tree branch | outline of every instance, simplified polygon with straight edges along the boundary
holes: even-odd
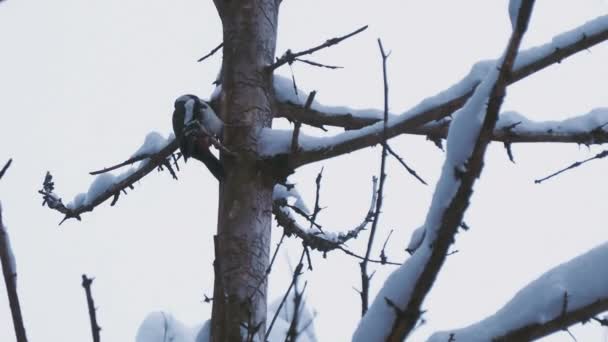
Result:
[[[415,327],[422,313],[421,305],[432,286],[444,262],[469,203],[474,183],[481,173],[484,155],[496,122],[514,60],[531,14],[534,0],[523,1],[519,11],[517,24],[503,55],[476,89],[475,93],[462,109],[455,114],[448,142],[446,158],[425,223],[426,232],[423,244],[417,249],[410,259],[390,276],[367,313],[361,321],[353,338],[354,342],[379,340],[392,341],[403,341]],[[378,317],[382,317],[382,322],[378,323]]]
[[[90,321],[93,340],[93,342],[100,342],[100,332],[101,328],[99,326],[97,322],[96,314],[96,310],[94,302],[91,291],[91,285],[94,279],[95,278],[88,278],[84,273],[82,276],[82,286],[85,290]]]
[[[56,210],[65,215],[60,224],[70,218],[75,218],[81,221],[81,213],[92,211],[94,208],[113,196],[113,205],[122,192],[126,192],[126,188],[133,188],[133,184],[161,165],[170,166],[168,159],[176,150],[178,146],[177,140],[173,140],[156,153],[150,155],[148,160],[141,163],[137,169],[132,169],[125,174],[117,177],[106,175],[97,176],[100,177],[106,176],[107,186],[98,192],[89,190],[88,194],[80,194],[85,197],[77,198],[76,197],[72,207],[64,205],[62,200],[54,191],[54,183],[52,179],[52,175],[48,171],[43,184],[43,189],[37,191],[43,196],[43,205],[47,205],[50,208]],[[104,179],[97,178],[102,184]]]
[[[368,309],[369,295],[369,285],[371,278],[367,271],[367,267],[371,253],[383,202],[383,191],[386,178],[385,170],[387,153],[386,132],[388,117],[388,85],[386,65],[388,56],[385,52],[380,39],[378,39],[378,44],[382,60],[383,86],[384,102],[384,121],[383,142],[380,161],[379,182],[376,205],[373,215],[372,224],[368,241],[365,255],[363,260],[360,264],[361,282],[361,289],[360,293],[362,309],[362,316],[364,316]]]
[[[518,12],[517,21],[497,71],[492,71],[477,89],[476,93],[467,104],[474,106],[468,110],[476,110],[476,101],[486,101],[485,87],[491,87],[487,104],[478,135],[474,139],[474,144],[469,156],[467,150],[467,138],[457,137],[450,141],[445,165],[441,177],[456,178],[456,183],[446,185],[440,181],[437,186],[455,187],[455,193],[448,203],[446,209],[439,213],[436,222],[436,228],[425,224],[427,232],[424,242],[430,242],[431,250],[418,248],[415,253],[426,256],[419,274],[414,280],[414,286],[403,310],[396,315],[387,341],[402,341],[414,328],[420,316],[422,303],[432,286],[444,262],[469,203],[475,181],[481,174],[485,152],[498,118],[498,114],[504,98],[508,81],[519,47],[527,28],[534,4],[534,0],[523,0]],[[466,116],[466,104],[458,123],[460,132],[453,135],[467,134],[466,125],[474,125],[477,113],[473,112]],[[433,202],[446,200],[440,193],[433,198]],[[455,143],[460,143],[458,148],[466,151],[450,151],[450,147],[456,148]],[[448,189],[437,189],[439,193]],[[468,119],[472,122],[463,122]],[[455,139],[464,139],[459,142]],[[433,203],[432,207],[437,205]]]
[[[346,132],[330,138],[326,137],[321,138],[301,137],[308,142],[308,147],[299,155],[298,166],[336,156],[374,145],[381,142],[382,124],[377,124],[381,119],[375,111],[372,116],[360,114],[356,116],[343,110],[335,114],[324,112],[322,106],[312,106],[311,111],[304,111],[301,106],[286,100],[279,104],[279,114],[291,120],[297,120],[316,127],[331,125],[354,129],[366,127],[355,132]],[[570,56],[608,39],[608,25],[602,16],[577,28],[558,36],[566,38],[553,41],[544,45],[529,49],[519,54],[512,73],[506,84],[511,84]],[[463,106],[480,82],[481,78],[491,67],[491,62],[483,62],[476,65],[464,79],[447,90],[422,102],[418,105],[400,115],[389,118],[388,134],[390,138],[402,134],[415,132],[416,128],[447,116]],[[520,141],[540,141],[551,138],[557,141],[576,141],[575,137],[567,137],[549,134],[542,138],[526,137]],[[274,149],[267,155],[287,153],[287,146],[283,146],[281,150]],[[429,134],[423,131],[419,134]]]
[[[278,225],[282,227],[286,235],[290,237],[294,235],[300,238],[305,245],[325,253],[335,249],[339,249],[342,245],[352,238],[356,238],[361,231],[366,227],[368,223],[372,221],[375,205],[376,207],[377,195],[376,187],[377,185],[377,180],[373,179],[372,199],[369,211],[361,224],[345,233],[334,234],[322,232],[317,229],[309,228],[305,228],[298,224],[292,214],[288,206],[286,198],[276,198],[273,203],[273,212]]]
[[[2,207],[0,204],[0,262],[2,266],[3,276],[7,291],[7,295],[15,332],[17,342],[27,342],[27,338],[17,290],[17,275],[15,257],[12,250],[8,233],[2,219]],[[1,172],[4,173],[10,164],[10,160]]]
[[[464,328],[434,333],[428,341],[433,342],[445,341],[448,336],[454,336],[456,341],[465,341],[473,339],[492,341],[529,341],[541,338],[561,330],[566,330],[571,325],[592,319],[597,315],[608,310],[608,279],[605,274],[603,266],[608,259],[608,243],[604,243],[588,252],[579,256],[548,271],[518,291],[514,297],[494,314],[481,321]]]

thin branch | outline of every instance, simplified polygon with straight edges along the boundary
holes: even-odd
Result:
[[[311,65],[317,67],[319,67],[331,69],[341,69],[344,67],[338,66],[327,65],[308,60],[299,58],[295,58],[295,61],[303,62],[303,63]]]
[[[312,228],[313,224],[317,221],[316,220],[318,213],[323,209],[319,206],[320,194],[320,189],[322,177],[323,168],[321,168],[321,169],[317,176],[315,181],[316,187],[315,203],[313,211],[313,213],[311,216],[310,223],[311,223],[310,227]]]
[[[519,46],[526,31],[535,0],[523,0],[518,13],[517,23],[503,55],[501,63],[497,67],[497,73],[495,80],[487,79],[486,82],[492,82],[485,114],[478,134],[466,163],[464,170],[445,168],[441,177],[457,178],[456,182],[450,180],[450,190],[443,189],[454,194],[450,199],[445,208],[438,211],[433,222],[438,222],[436,226],[427,227],[426,241],[431,243],[429,247],[419,248],[412,258],[413,262],[401,267],[413,267],[420,268],[412,280],[413,286],[409,295],[404,301],[402,313],[395,316],[387,341],[403,341],[415,328],[421,314],[421,305],[432,286],[445,260],[469,203],[474,183],[479,177],[482,170],[484,157],[489,140],[497,121],[499,111],[503,101],[513,65]],[[440,196],[434,196],[433,201],[447,201]],[[434,202],[431,207],[435,206]]]
[[[302,272],[303,266],[303,261],[305,254],[306,247],[304,248],[301,255],[300,259],[294,271],[292,276],[292,280],[281,301],[275,312],[275,313],[267,330],[265,336],[265,340],[267,340],[277,318],[280,313],[283,306],[291,290],[294,286]]]
[[[293,135],[292,133],[291,150],[291,154],[293,155],[297,154],[297,153],[299,149],[298,142],[299,132],[300,134],[301,122],[299,121],[295,121]],[[311,91],[313,92],[310,92],[305,104],[304,109],[308,110],[312,104],[316,95],[316,91]]]
[[[320,50],[337,44],[344,40],[349,38],[367,29],[369,27],[366,25],[346,35],[339,37],[329,39],[325,42],[315,47],[299,52],[294,53],[289,50],[286,51],[282,57],[278,58],[276,62],[268,67],[270,70],[274,70],[286,64],[291,64],[297,58],[306,55],[308,55]]]
[[[389,240],[393,232],[393,229],[391,229],[385,241],[381,250],[380,257],[381,262],[385,263],[387,260],[387,258],[385,250]]]
[[[90,321],[93,340],[93,342],[100,342],[100,331],[101,329],[98,324],[96,316],[96,309],[92,295],[91,290],[91,285],[94,279],[95,278],[88,278],[84,273],[82,276],[82,286],[85,290]]]
[[[150,153],[146,153],[128,159],[123,162],[120,163],[109,167],[94,171],[89,172],[90,175],[97,175],[109,172],[120,168],[125,166],[134,164],[135,163],[149,158],[154,156],[156,154]]]
[[[386,131],[388,118],[388,96],[387,63],[388,56],[385,52],[380,39],[378,39],[378,44],[382,60],[383,83],[384,103],[384,121],[383,140],[380,164],[380,169],[378,195],[372,221],[372,224],[365,254],[364,259],[360,264],[361,282],[361,289],[360,293],[362,308],[361,315],[364,316],[368,309],[369,301],[369,285],[371,278],[367,271],[368,261],[370,257],[382,207],[383,199],[383,191],[386,178],[385,167],[386,167],[387,147],[386,141],[387,137]]]
[[[12,162],[12,158],[10,158],[3,167],[0,171],[0,179],[2,178],[7,170],[10,166]]]
[[[370,258],[368,261],[370,263],[375,263],[383,265],[401,266],[402,264],[403,263],[399,263],[381,259],[379,260]],[[364,260],[365,258],[364,257],[353,252],[341,246],[337,248],[348,255],[358,259],[360,260]]]
[[[273,202],[273,213],[278,225],[283,228],[285,234],[290,237],[295,235],[301,239],[304,245],[308,246],[313,249],[326,253],[332,250],[338,249],[349,240],[357,237],[358,235],[372,220],[377,198],[377,181],[374,177],[372,191],[372,198],[369,210],[361,224],[345,233],[333,234],[329,235],[324,232],[305,228],[299,225],[292,216],[288,206],[286,199],[278,199]]]
[[[3,224],[2,215],[2,208],[0,204],[0,262],[2,266],[3,276],[7,291],[7,295],[17,342],[27,342],[27,338],[17,290],[17,276],[15,258],[10,246],[10,240],[6,228]],[[10,159],[7,164],[3,169],[4,173],[10,164]]]
[[[298,328],[300,320],[301,309],[304,308],[302,304],[303,300],[303,296],[307,287],[307,283],[306,281],[303,288],[301,292],[298,289],[297,279],[296,281],[294,291],[294,295],[293,299],[294,305],[293,310],[293,314],[288,331],[285,338],[285,342],[296,342],[299,333],[297,328]]]
[[[409,173],[424,185],[428,185],[417,173],[416,171],[409,167],[401,157],[392,149],[388,143],[389,142],[384,142],[385,147],[390,154],[398,160],[398,161],[407,171]]]
[[[578,167],[584,164],[593,160],[600,159],[604,158],[604,157],[608,156],[608,150],[606,150],[599,153],[594,156],[584,160],[575,162],[569,166],[543,178],[535,180],[534,182],[535,184],[539,184],[560,174],[564,172]]]
[[[218,46],[211,50],[209,53],[202,57],[197,60],[197,62],[201,62],[210,57],[213,55],[224,46],[224,42],[221,42]]]

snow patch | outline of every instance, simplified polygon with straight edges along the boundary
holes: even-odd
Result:
[[[143,155],[156,153],[165,147],[169,143],[174,139],[165,139],[162,134],[154,131],[147,134],[144,141],[143,145],[130,157],[133,158]]]

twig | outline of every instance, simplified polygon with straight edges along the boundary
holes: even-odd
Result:
[[[17,342],[27,342],[27,338],[22,316],[17,289],[17,285],[16,281],[17,277],[14,256],[10,246],[10,240],[7,232],[2,220],[2,208],[0,204],[0,262],[2,266],[4,281],[6,286],[8,299]],[[4,166],[3,171],[4,172],[9,166]],[[6,165],[10,165],[10,159],[8,164]]]
[[[594,156],[589,158],[582,161],[578,161],[565,168],[558,171],[550,175],[540,179],[535,180],[534,182],[535,184],[539,184],[564,172],[578,167],[586,163],[596,159],[601,159],[607,156],[608,156],[608,150],[606,150],[599,153]]]
[[[385,168],[386,164],[387,148],[386,142],[387,138],[386,130],[388,123],[388,85],[386,64],[388,56],[385,52],[380,39],[378,39],[378,44],[382,60],[384,103],[384,121],[383,140],[380,165],[380,170],[378,194],[378,198],[376,202],[376,206],[373,217],[371,228],[364,260],[360,263],[361,279],[361,289],[360,294],[362,306],[361,314],[364,316],[368,309],[369,297],[369,283],[371,279],[367,272],[368,260],[370,257],[376,231],[380,216],[383,199],[383,190],[386,177]]]
[[[290,292],[294,285],[297,281],[298,277],[302,274],[303,265],[303,261],[305,254],[305,248],[304,248],[301,255],[299,262],[295,269],[293,273],[292,280],[281,301],[277,308],[275,313],[267,330],[265,336],[265,340],[268,340],[269,335],[280,312]]]
[[[389,153],[398,160],[401,165],[413,176],[423,184],[428,185],[417,173],[416,171],[409,167],[399,155],[392,149],[388,143],[389,142],[385,142],[384,144]]]
[[[385,251],[387,244],[393,232],[393,229],[391,229],[384,243],[381,251],[380,256],[381,263],[385,263],[387,261],[387,257]]]
[[[264,283],[271,272],[274,263],[278,254],[278,253],[286,235],[284,232],[279,242],[278,242],[270,262],[265,272],[265,276],[261,278],[254,290],[249,297],[250,300],[254,300],[253,299],[255,295],[259,290],[261,285]]]
[[[298,139],[300,131],[301,126],[301,122],[299,121],[295,121],[294,126],[294,130],[292,135],[291,148],[291,152],[292,154],[296,154],[299,148],[298,145]],[[312,91],[309,95],[306,102],[304,107],[306,110],[310,108],[314,100],[315,94],[316,96],[316,91]]]
[[[215,54],[216,52],[224,46],[224,42],[223,42],[218,45],[218,46],[213,49],[206,55],[198,59],[197,62],[201,62]]]
[[[312,228],[313,224],[316,220],[318,214],[322,209],[319,205],[320,193],[320,189],[322,177],[323,168],[321,168],[321,169],[317,176],[315,181],[316,185],[316,189],[315,204],[314,208],[313,213],[311,216],[311,221],[310,219],[311,224],[310,227]]]
[[[295,58],[295,61],[297,61],[305,63],[313,66],[331,69],[341,69],[344,67],[338,66],[327,65],[323,64],[308,60],[305,59]]]
[[[287,50],[283,56],[277,59],[275,63],[269,66],[269,70],[274,70],[285,64],[291,64],[297,58],[301,56],[311,54],[317,51],[334,45],[339,43],[344,40],[353,36],[367,29],[369,27],[366,25],[348,34],[343,36],[330,39],[323,43],[315,47],[299,52],[294,53],[289,50]]]
[[[307,282],[305,282],[302,291],[298,291],[297,280],[294,285],[295,289],[294,290],[294,296],[293,300],[294,304],[293,311],[293,316],[291,320],[289,328],[285,338],[285,342],[296,342],[299,333],[298,330],[300,314],[300,310],[303,308],[302,304],[303,296],[307,286]]]
[[[400,266],[403,264],[395,262],[394,262],[386,260],[386,261],[369,258],[367,263],[375,263],[383,265],[387,265]],[[366,259],[365,258],[339,245],[338,249],[348,255],[356,258],[362,260]]]
[[[122,167],[136,163],[136,162],[144,160],[154,156],[154,154],[150,153],[145,153],[147,154],[142,154],[128,159],[125,161],[115,165],[99,170],[89,172],[90,175],[97,175],[115,170]]]
[[[3,167],[0,171],[0,179],[2,178],[7,170],[10,166],[12,162],[12,158],[10,158]]]
[[[82,276],[82,286],[85,290],[90,321],[93,340],[93,342],[100,342],[100,331],[101,329],[98,324],[96,316],[96,309],[92,295],[91,290],[91,285],[94,279],[95,278],[88,278],[84,273]]]

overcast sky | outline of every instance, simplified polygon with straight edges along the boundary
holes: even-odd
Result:
[[[77,193],[86,191],[93,177],[88,172],[127,159],[151,130],[169,134],[174,98],[189,92],[208,98],[222,58],[219,54],[200,64],[195,61],[221,42],[221,25],[211,1],[108,0],[99,2],[68,0],[7,0],[0,5],[0,165],[12,156],[14,163],[0,183],[0,199],[17,258],[19,292],[30,341],[85,341],[91,338],[84,292],[80,285],[82,272],[96,278],[93,287],[103,341],[131,341],[147,312],[163,309],[191,326],[209,318],[211,305],[200,302],[205,294],[212,295],[212,237],[216,228],[217,182],[194,161],[183,168],[176,183],[168,173],[151,173],[113,207],[106,204],[83,216],[83,222],[71,220],[58,227],[61,215],[41,206],[38,191],[47,169],[55,176],[57,193],[67,202]],[[519,289],[546,270],[607,240],[605,221],[608,162],[598,161],[537,186],[533,180],[602,150],[573,145],[514,145],[516,164],[510,163],[500,143],[491,145],[485,167],[465,219],[472,230],[458,235],[454,248],[460,251],[449,258],[424,306],[426,323],[411,338],[420,342],[437,329],[459,328],[491,315]],[[391,54],[389,68],[391,110],[398,113],[458,81],[476,61],[499,57],[511,30],[505,0],[417,1],[285,0],[281,8],[277,55],[289,48],[300,50],[368,24],[371,28],[359,36],[314,56],[315,61],[346,67],[336,72],[294,64],[293,71],[300,87],[318,91],[317,100],[326,104],[382,108],[381,68],[376,39],[380,37]],[[608,43],[582,53],[510,87],[503,109],[518,111],[535,120],[559,120],[608,105],[605,82],[608,77]],[[403,261],[409,234],[423,222],[444,154],[421,136],[396,138],[392,145],[432,186],[421,186],[391,159],[376,254],[390,229],[395,230],[388,244],[390,260]],[[372,176],[379,171],[379,149],[369,149],[305,167],[291,179],[312,207],[315,175],[324,166],[321,222],[327,230],[343,231],[357,225],[368,211]],[[358,261],[333,251],[326,260],[314,254],[314,273],[307,274],[309,302],[318,313],[315,323],[320,341],[349,341],[360,313]],[[608,12],[606,0],[538,0],[523,48],[545,43],[555,35]],[[291,276],[286,256],[298,257],[302,244],[293,239],[285,246],[270,280],[270,299],[281,296]],[[0,285],[0,341],[13,341],[13,330],[4,287]],[[571,330],[579,341],[607,341],[608,333],[594,323]],[[392,269],[374,267],[373,293]],[[366,235],[347,246],[363,255]],[[545,341],[572,341],[568,333],[558,333]],[[289,76],[288,66],[277,71]],[[275,228],[274,241],[282,232]]]

